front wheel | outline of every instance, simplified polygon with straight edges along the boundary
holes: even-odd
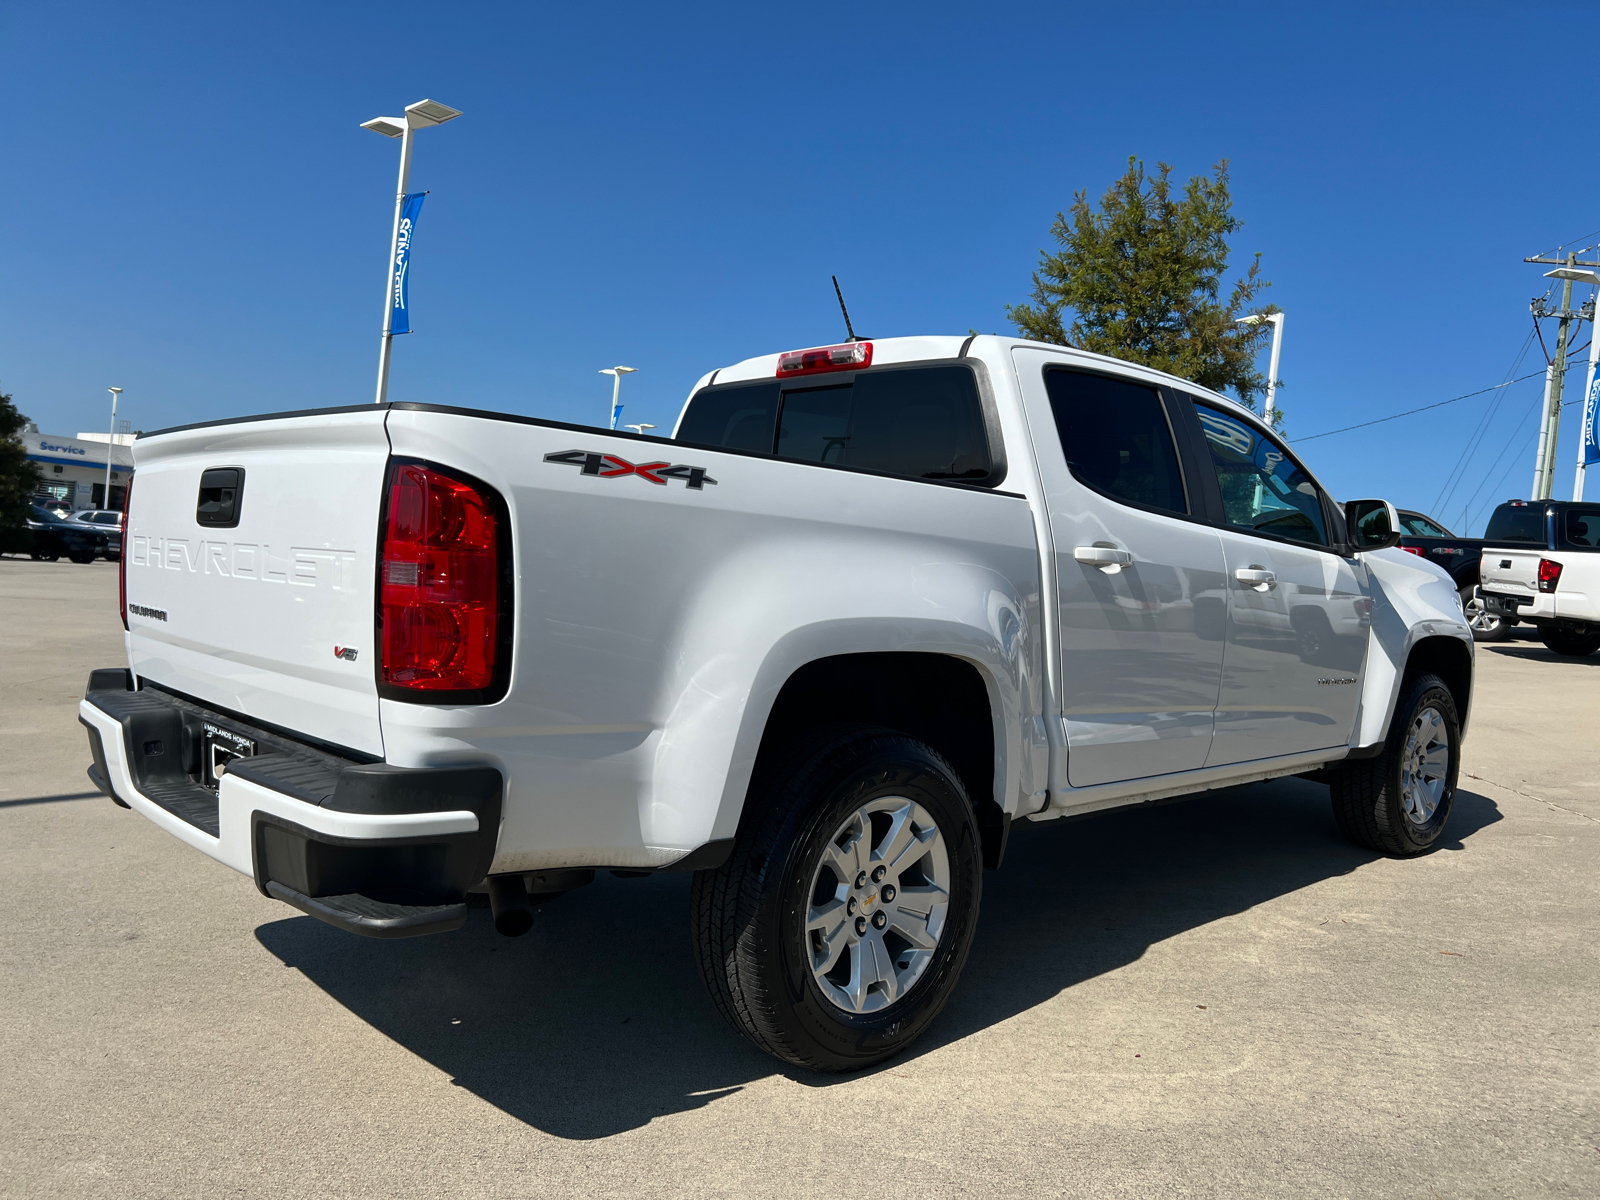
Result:
[[[1600,649],[1600,633],[1580,633],[1572,630],[1542,625],[1537,633],[1547,648],[1560,655],[1572,657],[1585,657]]]
[[[758,1047],[793,1065],[826,1071],[850,1071],[873,1065],[903,1050],[935,1019],[955,987],[974,934],[983,873],[978,836],[969,798],[958,776],[938,753],[912,738],[883,729],[854,726],[832,730],[764,772],[750,794],[753,810],[728,861],[720,869],[696,873],[691,892],[692,925],[702,977],[723,1016]]]
[[[87,564],[92,564],[96,559],[97,555],[92,551],[71,551],[68,556],[71,562],[82,565]]]
[[[1475,596],[1475,585],[1460,589],[1462,605],[1475,642],[1492,642],[1504,640],[1509,637],[1510,625],[1503,617],[1488,610],[1482,598]]]
[[[1387,854],[1408,857],[1428,850],[1440,838],[1451,809],[1459,772],[1460,742],[1459,718],[1453,697],[1442,679],[1429,673],[1410,680],[1399,699],[1381,755],[1335,767],[1329,779],[1334,814],[1343,834],[1358,845]]]

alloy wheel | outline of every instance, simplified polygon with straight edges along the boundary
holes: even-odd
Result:
[[[1450,746],[1446,723],[1438,710],[1430,706],[1425,708],[1415,717],[1408,732],[1401,762],[1401,802],[1407,819],[1416,826],[1424,825],[1432,818],[1444,796],[1450,766]]]
[[[827,842],[811,882],[805,928],[805,951],[815,982],[830,1004],[849,1013],[872,1013],[893,1004],[913,987],[933,958],[944,929],[951,883],[950,856],[941,832],[926,808],[905,797],[879,796],[862,805],[841,824]]]

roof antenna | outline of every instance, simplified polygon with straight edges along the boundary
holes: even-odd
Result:
[[[855,342],[868,340],[854,334],[846,306],[835,274],[831,277],[845,322],[847,327],[848,341]]]

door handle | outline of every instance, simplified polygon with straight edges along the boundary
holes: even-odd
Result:
[[[1081,563],[1098,566],[1127,565],[1132,564],[1133,558],[1131,553],[1110,545],[1077,546],[1073,552],[1075,559]]]
[[[1235,579],[1242,583],[1248,584],[1258,591],[1264,592],[1277,586],[1275,573],[1256,565],[1250,567],[1237,569],[1234,573]]]

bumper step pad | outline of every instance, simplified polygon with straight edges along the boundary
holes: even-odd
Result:
[[[335,895],[311,898],[275,880],[269,880],[265,886],[269,894],[314,917],[352,933],[375,938],[397,938],[457,930],[465,923],[469,910],[466,902],[428,906],[414,906],[383,902],[360,894]]]

